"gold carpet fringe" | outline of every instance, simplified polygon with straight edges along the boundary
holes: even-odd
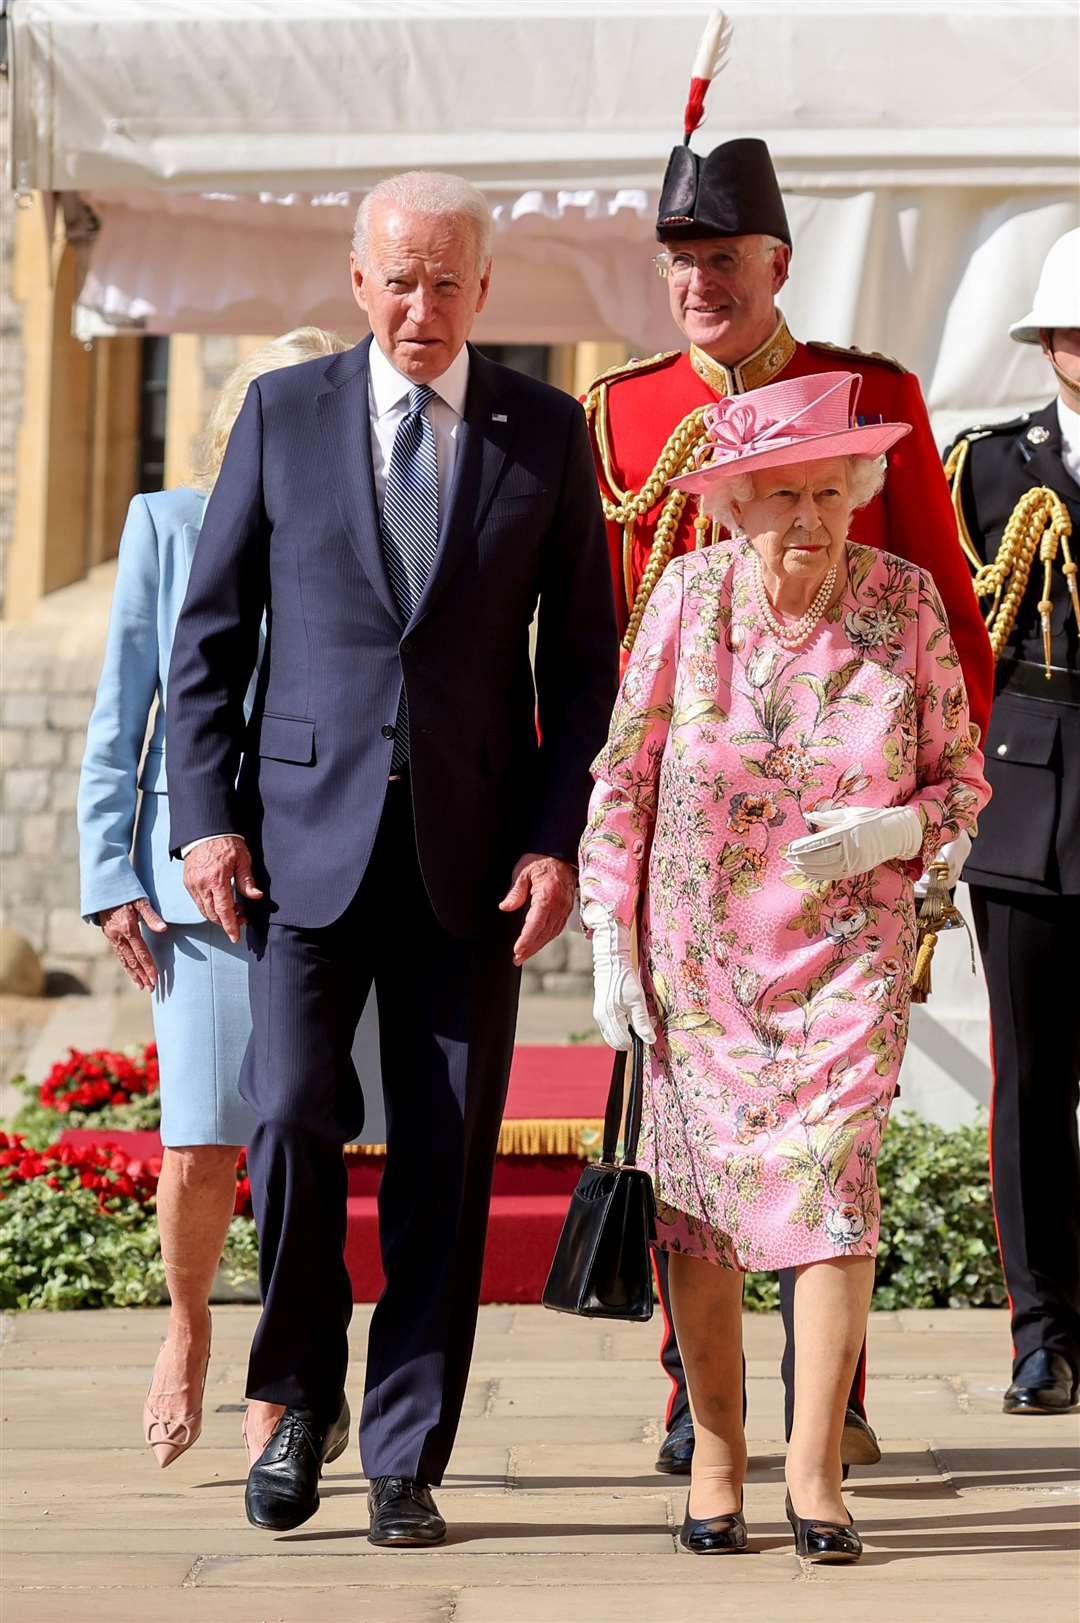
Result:
[[[599,1140],[604,1124],[600,1118],[572,1118],[568,1119],[525,1119],[505,1121],[500,1130],[498,1149],[499,1155],[540,1156],[587,1155]],[[383,1144],[346,1144],[346,1155],[385,1156],[387,1147]]]

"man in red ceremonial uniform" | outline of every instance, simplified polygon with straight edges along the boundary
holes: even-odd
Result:
[[[852,540],[885,548],[929,570],[942,596],[966,681],[973,721],[985,732],[993,689],[993,660],[966,562],[957,538],[955,518],[918,380],[895,360],[821,343],[796,341],[774,301],[788,277],[791,253],[789,228],[768,149],[762,141],[745,139],[726,143],[701,159],[685,145],[674,149],[661,196],[657,235],[664,248],[656,260],[668,283],[673,320],[691,345],[613,369],[595,381],[585,399],[607,523],[621,637],[629,650],[648,596],[670,558],[713,539],[690,499],[667,488],[666,479],[689,470],[704,436],[702,413],[715,400],[785,378],[843,369],[862,377],[857,407],[860,418],[911,423],[912,430],[890,454],[889,478],[881,495],[853,516]]]
[[[657,215],[658,267],[667,280],[673,320],[691,345],[613,369],[596,380],[584,398],[607,525],[622,647],[629,652],[651,592],[671,558],[720,537],[685,494],[667,487],[670,477],[691,470],[704,437],[703,410],[718,399],[789,377],[846,370],[862,377],[857,407],[861,419],[910,423],[912,430],[891,453],[884,492],[853,516],[851,539],[884,548],[926,569],[933,576],[945,606],[967,686],[972,720],[985,733],[993,691],[993,657],[957,534],[950,496],[917,378],[889,358],[793,338],[774,301],[789,276],[791,232],[768,148],[760,139],[733,139],[700,158],[687,144],[695,123],[688,115],[686,143],[672,150]],[[688,1474],[694,1442],[682,1364],[668,1309],[666,1257],[657,1253],[657,1272],[667,1328],[661,1360],[674,1385],[657,1470]],[[881,1452],[864,1410],[865,1346],[849,1401],[843,1444],[844,1466],[877,1462]],[[779,1275],[786,1341],[783,1365],[788,1433],[793,1418],[794,1272]],[[954,863],[957,878],[968,844]]]

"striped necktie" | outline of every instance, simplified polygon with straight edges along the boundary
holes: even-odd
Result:
[[[386,479],[382,516],[382,538],[389,581],[404,624],[408,624],[418,605],[436,557],[438,545],[438,461],[433,429],[424,414],[427,404],[436,397],[434,390],[421,384],[410,389],[407,410],[396,432]],[[398,773],[407,764],[409,753],[407,696],[403,685],[396,722],[391,770]]]

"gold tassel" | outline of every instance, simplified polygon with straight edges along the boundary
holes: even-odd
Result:
[[[971,957],[972,974],[976,973],[973,942],[967,921],[950,900],[948,868],[943,859],[937,859],[929,865],[927,890],[918,907],[916,947],[911,986],[911,1003],[925,1003],[930,995],[932,983],[931,966],[940,931],[962,927],[967,932]]]
[[[911,989],[911,1003],[926,1003],[932,989],[931,965],[938,938],[936,931],[928,930],[919,936]]]

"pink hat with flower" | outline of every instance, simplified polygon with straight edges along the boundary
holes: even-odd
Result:
[[[832,372],[787,379],[737,396],[724,398],[704,411],[706,439],[699,452],[700,465],[695,471],[668,480],[670,487],[699,495],[721,479],[751,471],[856,454],[877,458],[911,430],[908,423],[860,422],[853,413],[862,379],[855,373]]]

